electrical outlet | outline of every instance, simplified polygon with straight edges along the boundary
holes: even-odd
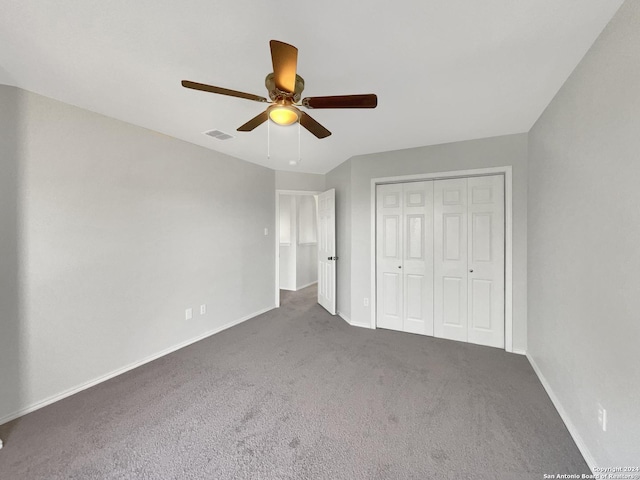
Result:
[[[606,432],[607,428],[607,413],[606,409],[604,409],[602,405],[598,404],[598,423],[602,430]]]
[[[202,304],[201,306],[200,304],[200,315],[202,315],[206,314],[206,304]]]
[[[264,228],[264,236],[268,236],[268,228]]]
[[[189,308],[185,310],[185,319],[187,320],[191,320],[193,317],[193,309],[191,308]]]
[[[364,307],[368,307],[369,305],[369,298],[364,298],[363,303]]]

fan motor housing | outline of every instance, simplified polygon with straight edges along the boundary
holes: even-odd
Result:
[[[303,78],[296,74],[295,88],[293,93],[285,92],[278,89],[275,84],[274,73],[269,73],[265,79],[265,85],[269,93],[269,96],[273,102],[284,99],[291,99],[294,103],[300,101],[302,91],[304,90],[305,83]]]

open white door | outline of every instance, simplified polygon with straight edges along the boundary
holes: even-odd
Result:
[[[335,218],[335,189],[331,189],[318,195],[318,303],[324,307],[331,315],[336,315],[336,259]]]

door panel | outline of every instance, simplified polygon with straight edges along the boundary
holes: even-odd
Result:
[[[491,300],[493,287],[491,280],[483,280],[472,278],[470,282],[471,312],[470,311],[471,327],[475,329],[491,330],[492,322],[492,304]]]
[[[335,188],[323,193],[318,196],[318,302],[330,313],[336,315],[336,271],[335,212]]]
[[[442,216],[444,225],[443,250],[444,248],[443,261],[461,261],[461,254],[462,250],[461,245],[466,242],[466,238],[463,238],[462,234],[464,230],[463,225],[463,215],[459,214],[443,214]]]
[[[401,304],[400,295],[402,279],[400,274],[392,273],[383,273],[383,288],[382,290],[384,294],[383,305],[385,316],[393,317],[393,320],[401,320]]]
[[[399,248],[399,244],[401,243],[400,236],[400,222],[401,220],[399,215],[383,215],[383,256],[388,259],[400,259]]]
[[[402,208],[400,200],[402,196],[402,185],[398,184],[377,186],[377,227],[376,231],[377,241],[377,326],[383,328],[402,330],[403,322],[402,273]]]
[[[467,342],[467,193],[467,178],[434,181],[434,334],[438,337]]]
[[[425,221],[424,214],[417,215],[406,215],[407,225],[407,259],[416,260],[424,260],[424,245],[425,241],[424,222]]]
[[[485,213],[471,213],[471,236],[473,239],[472,246],[471,263],[478,262],[492,262],[492,215]]]
[[[377,304],[376,321],[378,327],[427,335],[433,335],[433,279],[432,271],[433,231],[433,182],[414,182],[416,183],[381,185],[377,187],[377,219],[376,223],[377,253]]]
[[[433,190],[433,181],[403,183],[403,193],[404,251],[403,260],[404,314],[403,331],[427,335],[433,335]]]
[[[469,264],[469,303],[468,307],[469,323],[468,341],[472,343],[504,348],[504,206],[504,176],[473,177],[468,179],[470,201],[468,206],[469,218],[469,249],[470,253]]]
[[[463,285],[463,279],[459,277],[451,277],[445,276],[442,280],[443,297],[442,304],[442,323],[448,327],[464,328],[462,321],[464,318],[461,314],[461,308]]]

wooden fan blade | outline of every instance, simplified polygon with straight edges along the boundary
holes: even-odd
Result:
[[[300,120],[300,124],[318,138],[320,139],[325,138],[331,135],[331,132],[324,127],[311,117],[311,116],[304,112],[301,112]]]
[[[181,83],[183,87],[191,89],[203,91],[246,99],[261,102],[267,102],[266,98],[251,94],[214,86],[199,83],[185,80],[184,79]]]
[[[237,129],[237,131],[241,131],[246,132],[251,131],[263,123],[268,120],[268,115],[267,111],[264,111]]]
[[[270,45],[275,84],[278,89],[284,92],[293,93],[295,89],[297,64],[298,49],[291,45],[275,40],[271,40]]]
[[[308,108],[318,109],[337,108],[375,108],[377,105],[377,96],[374,94],[363,94],[361,95],[326,96],[322,97],[307,97],[302,100],[302,105]]]

